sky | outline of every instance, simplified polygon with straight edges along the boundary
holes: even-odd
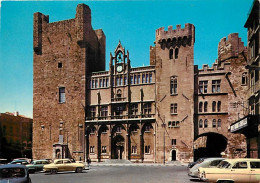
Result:
[[[103,29],[106,36],[106,68],[108,68],[109,58],[110,51],[113,53],[120,39],[123,46],[129,51],[132,67],[136,67],[149,65],[149,47],[154,45],[155,37],[155,30],[161,27],[167,27],[171,25],[175,28],[177,24],[181,24],[183,29],[185,23],[191,23],[195,25],[194,63],[201,68],[203,64],[211,65],[217,58],[217,50],[218,44],[221,38],[226,37],[231,33],[238,33],[245,45],[247,44],[247,31],[244,26],[250,8],[252,4],[253,0],[198,0],[144,1],[80,1],[6,1],[0,0],[0,103],[0,113],[17,111],[22,115],[33,117],[33,13],[40,12],[49,16],[50,22],[58,21],[75,18],[77,4],[84,3],[90,7],[92,15],[92,25],[93,29]]]

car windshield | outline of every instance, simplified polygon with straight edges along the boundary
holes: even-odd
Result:
[[[230,163],[226,161],[224,161],[220,162],[217,166],[217,168],[230,168],[231,163],[230,165]]]
[[[0,176],[1,180],[3,178],[8,178],[21,177],[25,177],[25,169],[23,168],[2,168],[4,169],[0,169]]]

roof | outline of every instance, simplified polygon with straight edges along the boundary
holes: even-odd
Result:
[[[260,163],[260,159],[248,158],[238,158],[236,159],[225,159],[225,161],[231,162],[234,163],[232,162],[243,161],[259,161]]]
[[[6,165],[2,165],[1,164],[0,169],[7,168],[26,168],[26,166],[25,165],[17,164],[4,164]]]

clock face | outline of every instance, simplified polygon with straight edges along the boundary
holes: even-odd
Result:
[[[117,64],[119,62],[123,62],[123,56],[122,52],[119,52],[116,57]]]
[[[123,68],[120,64],[118,67],[117,65],[117,72],[122,72]]]

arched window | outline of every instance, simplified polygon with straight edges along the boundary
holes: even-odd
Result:
[[[175,48],[175,59],[179,59],[178,58],[179,49],[177,48]]]
[[[221,110],[221,101],[218,101],[217,106],[217,111],[220,112]]]
[[[204,102],[204,112],[207,112],[208,106],[208,102]]]
[[[216,119],[213,119],[212,124],[212,128],[216,128]]]
[[[199,105],[199,112],[202,112],[203,104],[203,102],[200,102]]]
[[[216,101],[213,101],[212,104],[212,112],[216,112]]]
[[[199,128],[203,128],[203,121],[204,120],[200,119],[199,124]]]
[[[221,127],[221,119],[218,119],[218,127]]]
[[[204,121],[204,128],[207,128],[208,126],[208,120],[206,118]]]
[[[173,94],[177,94],[177,76],[172,76],[170,80],[170,93]]]
[[[173,59],[173,49],[170,49],[169,52],[169,59]]]
[[[117,91],[116,97],[119,98],[123,97],[122,96],[122,92],[119,88]]]

